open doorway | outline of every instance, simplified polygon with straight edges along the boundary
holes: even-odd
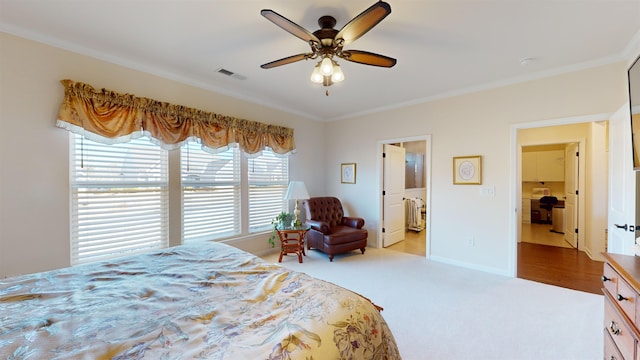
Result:
[[[520,242],[524,242],[566,248],[578,248],[579,221],[578,223],[580,185],[585,183],[580,181],[580,143],[576,142],[568,143],[542,144],[521,146],[522,158],[522,179],[521,186],[522,202]],[[521,138],[526,138],[525,134],[521,134]],[[520,132],[526,133],[527,129]]]
[[[515,135],[517,142],[517,158],[518,162],[516,178],[517,198],[520,216],[516,221],[516,277],[574,289],[598,293],[601,285],[599,278],[602,266],[600,253],[605,249],[606,212],[597,205],[607,202],[606,171],[601,170],[607,168],[607,121],[569,123],[563,124],[563,119],[539,126],[534,124],[517,129]],[[543,208],[540,204],[542,196],[549,196],[557,200],[554,206]]]
[[[430,219],[430,135],[424,136],[388,140],[379,142],[380,158],[380,185],[381,203],[380,210],[381,226],[378,238],[379,242],[378,246],[413,254],[428,257],[429,251]],[[399,157],[392,154],[403,154]]]

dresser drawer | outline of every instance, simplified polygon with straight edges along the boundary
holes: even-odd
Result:
[[[627,283],[624,278],[619,278],[617,289],[617,293],[611,293],[617,301],[620,306],[631,321],[635,322],[636,318],[636,305],[638,297],[638,293]]]
[[[610,335],[608,329],[604,329],[604,360],[623,360],[623,358]]]
[[[604,297],[605,301],[604,326],[606,331],[608,332],[620,353],[624,359],[634,359],[636,344],[632,331],[624,318],[617,312],[615,306],[610,302],[612,301],[606,294]]]
[[[606,290],[613,296],[617,296],[617,287],[618,281],[620,277],[618,273],[607,263],[604,264],[603,274],[602,281],[603,279],[603,284]]]

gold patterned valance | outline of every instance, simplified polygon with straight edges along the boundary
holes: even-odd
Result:
[[[212,149],[225,148],[230,145],[237,144],[241,150],[248,154],[255,154],[268,147],[278,154],[289,154],[295,151],[295,145],[293,137],[293,129],[213,113],[178,105],[174,105],[146,98],[137,97],[131,94],[122,94],[104,89],[98,91],[89,85],[69,80],[60,81],[65,88],[65,96],[58,113],[57,126],[86,136],[94,140],[109,143],[125,142],[137,137],[148,135],[166,149],[174,149],[190,138],[197,138],[203,146]]]

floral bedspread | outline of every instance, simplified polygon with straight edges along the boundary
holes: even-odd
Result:
[[[204,243],[177,247],[121,259],[5,279],[0,279],[0,359],[296,359],[400,359],[394,338],[382,316],[369,301],[354,293],[330,283],[264,261],[259,258],[230,246],[218,243]]]

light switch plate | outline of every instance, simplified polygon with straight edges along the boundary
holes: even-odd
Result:
[[[481,186],[480,191],[481,196],[486,197],[495,197],[495,187],[482,187]]]

